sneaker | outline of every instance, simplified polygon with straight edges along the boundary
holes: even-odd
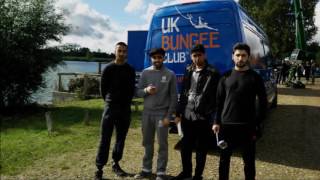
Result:
[[[134,178],[137,179],[142,179],[151,177],[152,173],[150,172],[141,171],[141,172],[135,175]]]
[[[95,173],[95,180],[102,180],[103,171],[101,170],[97,170]]]
[[[164,175],[157,175],[156,180],[167,180],[166,176]]]
[[[180,174],[170,179],[173,180],[189,180],[190,179],[191,180],[192,178],[192,176],[190,175],[188,175],[183,172],[180,173]]]
[[[113,163],[112,167],[112,171],[118,176],[123,177],[128,176],[128,172],[127,174],[124,170],[122,170],[119,164],[117,163]]]

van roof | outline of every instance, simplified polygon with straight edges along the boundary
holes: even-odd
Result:
[[[234,0],[196,0],[198,1],[188,2],[182,3],[184,2],[169,5],[158,8],[159,9],[170,7],[180,5],[192,4],[196,4],[208,2],[220,2],[218,3],[225,2],[229,2],[237,4],[236,3]]]

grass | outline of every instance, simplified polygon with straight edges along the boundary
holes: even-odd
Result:
[[[96,147],[99,136],[100,128],[99,130],[100,119],[103,109],[103,101],[95,99],[97,100],[81,101],[76,101],[64,103],[51,108],[51,112],[53,121],[53,133],[49,136],[46,126],[44,111],[30,116],[24,117],[5,118],[1,120],[1,165],[0,170],[2,174],[14,175],[19,173],[29,166],[32,166],[35,161],[46,158],[55,157],[67,152],[74,152],[80,149],[84,149]],[[131,127],[135,128],[139,126],[139,112],[133,112],[133,117]],[[90,116],[89,125],[85,126],[83,122],[84,114],[84,110],[89,110]]]
[[[103,104],[102,100],[90,100],[88,101],[78,101],[61,104],[51,109],[54,121],[55,132],[51,137],[47,135],[44,117],[44,112],[23,118],[19,117],[1,120],[1,180],[18,179],[92,179],[95,169],[94,163],[98,142],[100,117],[102,112]],[[320,81],[317,86],[309,86],[305,89],[292,89],[283,87],[279,87],[279,104],[278,108],[271,110],[265,125],[265,130],[263,138],[257,142],[257,156],[256,160],[257,174],[257,179],[264,180],[296,180],[301,179],[318,180],[320,176],[320,120]],[[144,151],[141,142],[141,133],[139,120],[142,107],[140,107],[138,112],[134,112],[131,127],[128,134],[121,166],[130,173],[138,173],[141,169],[142,160]],[[172,176],[178,174],[181,170],[181,164],[180,153],[172,147],[179,141],[178,135],[169,134],[169,153],[168,174]],[[219,157],[216,151],[208,155],[203,179],[217,179]],[[236,152],[231,160],[230,179],[244,179],[242,158]],[[104,177],[110,179],[121,179],[113,175],[109,161],[104,170]],[[85,109],[89,109],[91,114],[90,125],[86,126],[82,123]],[[155,157],[157,153],[157,146],[155,146]],[[156,158],[154,159],[154,168],[156,163]]]

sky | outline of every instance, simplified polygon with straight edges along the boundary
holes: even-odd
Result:
[[[127,30],[147,30],[149,26],[152,16],[156,9],[160,7],[177,3],[195,1],[193,0],[57,0],[56,4],[58,11],[63,11],[65,15],[65,22],[70,25],[72,28],[68,35],[64,36],[60,44],[73,43],[79,44],[82,47],[87,47],[95,51],[99,50],[101,51],[110,53],[114,51],[114,46],[116,42],[121,41],[127,42]],[[320,1],[316,7],[315,23],[318,28],[317,35],[313,38],[320,43]]]

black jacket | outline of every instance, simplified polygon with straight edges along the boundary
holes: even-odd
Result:
[[[196,114],[209,120],[213,120],[216,106],[216,92],[220,76],[219,72],[212,66],[206,63],[205,67],[200,71],[199,78],[198,82],[196,86],[196,102],[195,106],[193,110]],[[188,98],[189,92],[191,85],[191,80],[192,74],[196,68],[192,65],[189,65],[186,69],[183,79],[182,89],[178,103],[177,110],[177,116],[181,118],[186,109],[186,105],[188,104]]]

